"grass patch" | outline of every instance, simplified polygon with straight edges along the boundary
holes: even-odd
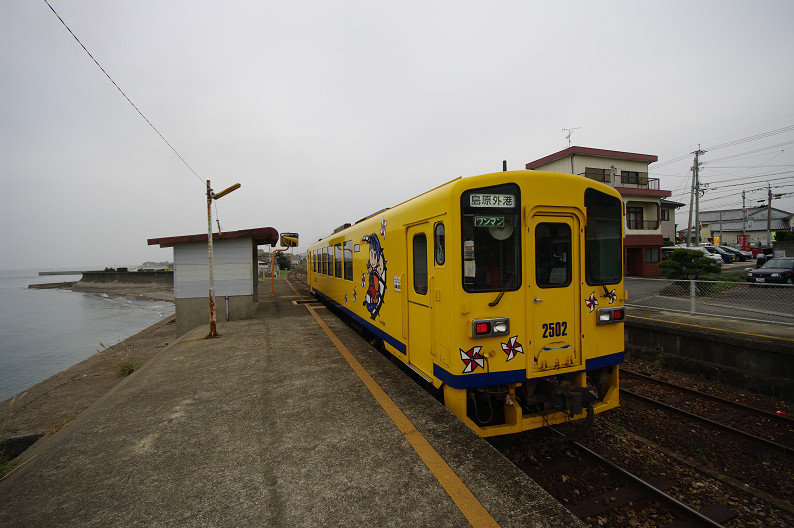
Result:
[[[134,349],[134,345],[130,346],[123,343],[107,347],[100,341],[99,344],[101,348],[96,351],[104,358],[113,362],[115,374],[119,377],[125,377],[130,375],[136,370],[137,366],[133,359]]]
[[[116,370],[117,376],[121,377],[125,377],[131,374],[135,371],[136,367],[133,361],[129,358],[122,359],[117,365]]]

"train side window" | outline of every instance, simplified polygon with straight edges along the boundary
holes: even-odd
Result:
[[[428,290],[427,239],[426,234],[420,233],[413,236],[413,286],[416,293],[422,295],[426,295]]]
[[[440,222],[435,225],[434,232],[434,252],[436,265],[443,265],[445,262],[445,231],[443,222]]]
[[[570,225],[561,223],[539,223],[535,230],[535,269],[537,285],[542,288],[564,287],[570,285],[572,278],[572,259],[571,252],[572,246]]]
[[[353,245],[351,240],[344,241],[344,279],[352,281],[353,279],[353,264],[352,260],[353,256]]]
[[[334,265],[333,246],[328,246],[326,249],[327,257],[326,255],[328,266],[327,274],[332,277],[334,273]]]
[[[338,278],[342,278],[342,249],[341,244],[335,244],[334,249],[334,259],[335,263],[334,268],[334,276]]]
[[[327,248],[322,248],[321,250],[322,254],[323,268],[323,274],[329,274],[329,261],[328,257]]]

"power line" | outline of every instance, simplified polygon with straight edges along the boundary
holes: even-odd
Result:
[[[735,154],[711,160],[705,163],[713,163],[718,161],[722,161],[726,160],[739,158],[743,156],[747,156],[765,151],[792,144],[794,140],[789,141],[773,145],[759,148],[753,150]]]
[[[724,143],[706,148],[707,151],[713,151],[760,139],[783,133],[794,131],[794,124],[786,127],[746,137]]]
[[[93,61],[122,95],[139,114],[170,148],[183,163],[200,182],[205,183],[181,155],[176,150],[160,132],[131,100],[126,94],[111,77],[69,27],[62,18],[51,5],[48,0],[43,0],[63,25]]]
[[[788,132],[794,131],[794,124],[786,127],[749,136],[710,147],[706,147],[703,149],[707,152],[713,151],[772,136]],[[654,163],[653,170],[655,170],[669,165],[690,159],[691,153],[687,153],[661,162]],[[793,142],[788,142],[770,147],[765,147],[752,152],[756,152],[760,150],[765,150],[788,144]],[[726,159],[742,155],[738,154],[720,159]]]

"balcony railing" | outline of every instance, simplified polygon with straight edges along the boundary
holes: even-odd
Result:
[[[621,177],[619,180],[621,186],[629,188],[660,190],[660,182],[659,178],[647,178],[643,177],[635,178],[625,178]]]
[[[660,189],[660,178],[649,178],[643,173],[637,176],[633,175],[619,175],[615,177],[614,186],[630,188],[656,190]],[[589,169],[585,172],[580,174],[591,179],[612,185],[609,172],[601,169]]]
[[[659,229],[660,225],[660,221],[647,221],[627,219],[627,228],[634,230],[655,230]]]

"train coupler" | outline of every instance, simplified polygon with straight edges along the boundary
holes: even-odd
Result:
[[[591,407],[593,403],[599,399],[596,393],[592,390],[586,387],[575,386],[569,382],[563,382],[551,395],[551,402],[554,407],[561,412],[566,412],[571,418],[582,413],[584,409]]]

